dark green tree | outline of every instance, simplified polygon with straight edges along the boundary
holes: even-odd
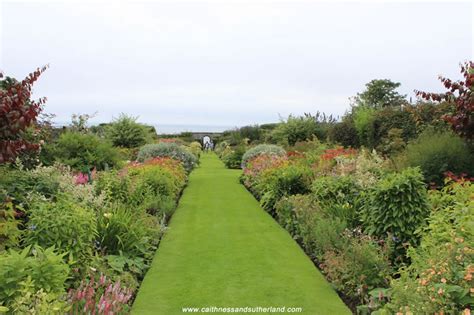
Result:
[[[395,107],[400,106],[405,103],[407,103],[406,99],[406,95],[401,95],[395,90],[400,87],[401,83],[395,82],[388,79],[375,79],[366,84],[366,90],[361,93],[358,93],[353,99],[353,106],[364,106],[378,109],[386,107]]]

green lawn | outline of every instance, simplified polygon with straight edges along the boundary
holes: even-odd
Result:
[[[132,314],[183,314],[182,307],[269,307],[303,307],[303,312],[298,314],[350,314],[350,312],[310,260],[286,231],[282,228],[262,209],[254,198],[239,182],[240,171],[226,169],[216,155],[209,153],[201,156],[201,166],[191,174],[189,184],[171,221],[169,228],[160,245],[151,268],[147,273],[132,309]]]

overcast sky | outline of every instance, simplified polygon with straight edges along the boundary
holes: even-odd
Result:
[[[279,116],[320,111],[337,115],[343,114],[349,107],[348,98],[364,89],[365,83],[376,78],[386,78],[402,83],[401,92],[412,97],[414,89],[440,91],[439,74],[460,78],[458,63],[473,58],[473,8],[471,3],[405,3],[376,2],[346,3],[295,1],[258,1],[234,3],[165,1],[157,3],[144,2],[136,3],[31,3],[0,0],[1,21],[0,67],[6,75],[22,78],[37,67],[49,63],[50,67],[35,87],[35,97],[48,96],[46,111],[57,115],[57,121],[69,121],[72,113],[98,113],[95,121],[107,121],[122,112],[138,116],[140,121],[155,124],[195,124],[229,126],[278,121]]]

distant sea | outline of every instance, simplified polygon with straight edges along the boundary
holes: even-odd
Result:
[[[232,129],[236,128],[236,126],[209,125],[194,125],[162,124],[157,124],[159,125],[154,125],[158,134],[177,134],[183,132],[221,132]]]

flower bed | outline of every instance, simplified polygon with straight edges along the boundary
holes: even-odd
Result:
[[[0,312],[15,313],[31,312],[57,314],[71,313],[117,314],[128,312],[135,293],[149,266],[169,218],[175,209],[178,198],[187,181],[187,173],[181,161],[166,157],[157,157],[141,163],[130,163],[120,170],[103,171],[91,174],[74,173],[64,166],[40,167],[33,170],[14,169],[6,167],[0,168],[0,246]]]

